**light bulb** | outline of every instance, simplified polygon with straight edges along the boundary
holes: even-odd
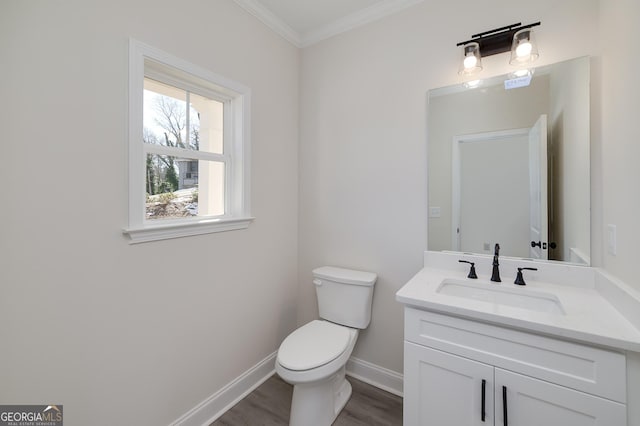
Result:
[[[519,58],[523,58],[527,57],[531,54],[532,48],[532,44],[527,40],[518,44],[517,48],[516,49],[516,56]]]
[[[477,58],[472,54],[474,53],[470,53],[470,54],[466,56],[463,62],[464,64],[464,68],[467,69],[471,69],[475,67],[477,63]]]
[[[482,63],[480,53],[479,51],[480,47],[477,42],[471,42],[463,46],[462,51],[462,55],[463,57],[460,63],[459,74],[462,75],[469,75],[474,74],[478,72],[482,69]]]

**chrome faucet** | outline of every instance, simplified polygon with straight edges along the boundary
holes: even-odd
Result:
[[[501,280],[499,270],[499,252],[500,248],[499,244],[495,244],[495,248],[493,260],[493,269],[491,279],[491,281],[496,282],[501,282]]]

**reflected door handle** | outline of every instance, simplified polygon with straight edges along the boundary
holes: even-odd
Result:
[[[531,240],[530,244],[532,248],[539,247],[540,247],[545,250],[547,249],[547,244],[546,242],[543,243],[539,241],[538,242],[532,241]],[[555,249],[557,248],[557,244],[554,242],[550,242],[549,244],[548,242],[548,247],[551,249]]]

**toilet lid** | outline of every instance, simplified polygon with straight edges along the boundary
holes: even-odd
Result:
[[[278,361],[280,365],[290,370],[300,371],[312,369],[328,363],[335,359],[347,349],[350,338],[349,328],[325,321],[314,320],[291,333],[282,343],[278,352]]]

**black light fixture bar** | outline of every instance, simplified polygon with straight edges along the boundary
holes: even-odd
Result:
[[[480,47],[480,54],[484,57],[506,52],[510,51],[514,34],[520,30],[540,25],[542,22],[537,22],[532,24],[524,25],[518,23],[472,35],[472,39],[457,43],[457,46],[462,46],[472,42],[477,42]]]

